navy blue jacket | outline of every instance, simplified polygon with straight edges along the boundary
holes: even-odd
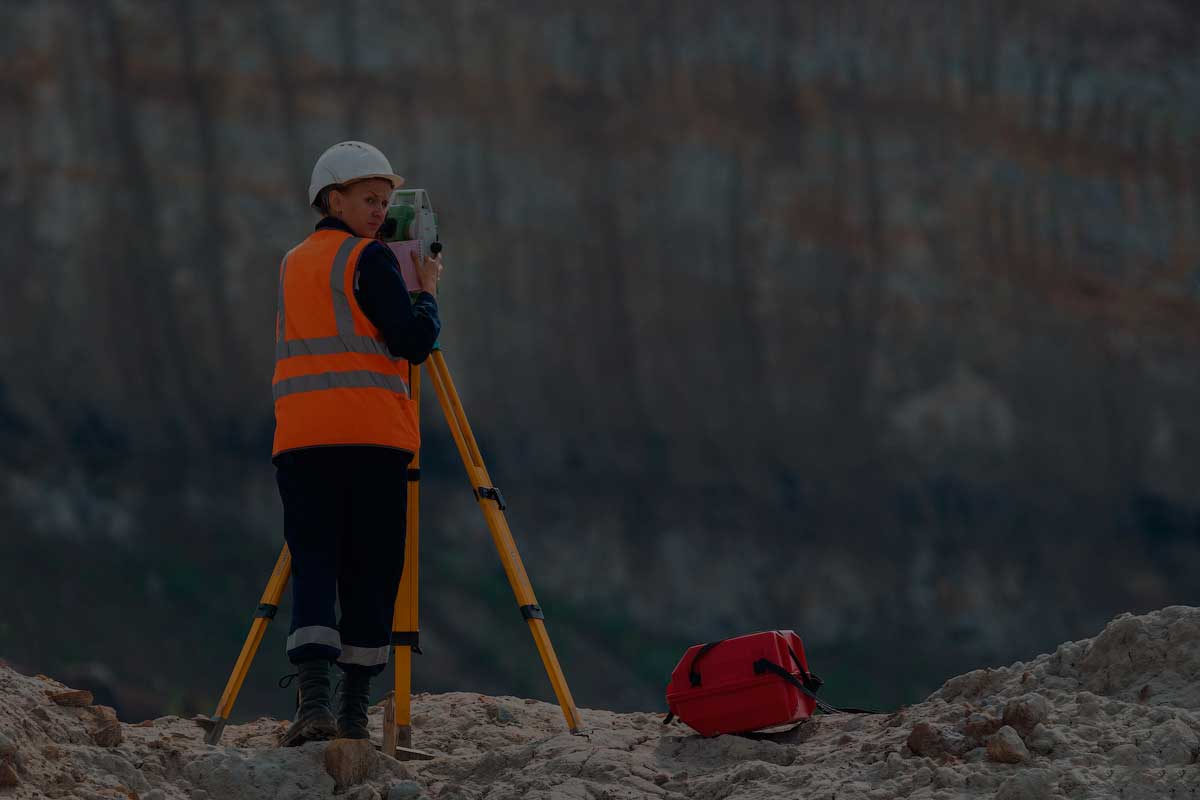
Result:
[[[376,241],[369,244],[363,249],[359,259],[354,287],[355,298],[367,318],[381,332],[391,354],[416,364],[422,363],[428,356],[440,333],[440,322],[436,299],[432,294],[422,291],[413,302],[410,298],[409,291],[401,274],[398,261],[393,251],[383,243]],[[326,217],[316,224],[316,230],[333,229],[354,234],[345,223],[333,217]]]

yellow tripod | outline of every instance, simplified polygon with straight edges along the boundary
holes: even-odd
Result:
[[[493,486],[440,349],[433,350],[428,361],[429,375],[463,462],[478,503],[484,515],[521,613],[528,625],[571,733],[579,733],[581,720],[546,630],[544,619],[504,515],[504,496]],[[419,452],[410,466],[407,487],[408,497],[405,565],[394,608],[392,640],[395,686],[386,715],[383,750],[394,757],[397,747],[411,747],[411,655],[418,642],[417,594],[419,517]],[[256,611],[252,626],[215,711],[205,741],[218,744],[237,697],[270,621],[274,618],[291,573],[291,554],[284,544]],[[421,388],[420,366],[413,365],[410,372],[412,398],[419,411]]]

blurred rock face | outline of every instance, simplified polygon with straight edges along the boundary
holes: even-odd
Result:
[[[1197,15],[1186,3],[1059,3],[1052,14],[1032,3],[755,3],[747,12],[716,4],[478,4],[261,3],[256,6],[171,3],[46,4],[16,13],[0,36],[8,68],[0,79],[0,187],[6,290],[0,293],[0,440],[15,471],[4,500],[10,518],[85,529],[93,507],[135,543],[155,496],[92,501],[92,485],[61,487],[56,467],[111,453],[118,463],[186,460],[190,484],[178,494],[202,509],[224,484],[197,478],[217,453],[265,465],[270,429],[271,326],[278,260],[311,226],[303,195],[313,159],[331,142],[356,137],[378,144],[412,185],[430,190],[447,244],[443,347],[493,468],[524,498],[513,518],[536,585],[572,603],[603,640],[607,613],[647,635],[700,639],[770,627],[794,627],[819,643],[898,641],[920,666],[950,658],[958,667],[1077,634],[1113,611],[1178,601],[1197,562],[1200,373],[1194,368],[1200,284]],[[450,441],[431,423],[429,457],[457,481]],[[260,500],[245,500],[251,529],[275,536]],[[138,485],[139,467],[112,481]]]

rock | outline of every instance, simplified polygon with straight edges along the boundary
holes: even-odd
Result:
[[[512,723],[516,721],[514,714],[507,708],[502,705],[489,705],[486,709],[487,715],[494,721],[500,724]]]
[[[963,786],[966,782],[964,777],[954,770],[948,767],[938,767],[934,774],[934,785],[939,788],[958,788]]]
[[[1101,711],[1101,705],[1100,698],[1090,692],[1084,691],[1076,694],[1077,716],[1086,719],[1096,716]]]
[[[1156,755],[1165,765],[1184,765],[1192,763],[1200,746],[1200,740],[1192,729],[1180,720],[1170,719],[1155,727],[1150,740],[1142,745],[1143,750]]]
[[[987,745],[987,752],[990,760],[1002,763],[1020,763],[1028,759],[1029,753],[1024,743],[1013,728],[1006,725],[989,738]]]
[[[338,789],[358,784],[365,780],[370,771],[376,753],[370,739],[336,739],[326,746],[324,754],[324,766],[327,773],[333,778]]]
[[[19,785],[20,781],[13,765],[7,762],[0,762],[0,787],[14,787]]]
[[[381,800],[381,796],[378,790],[368,784],[349,791],[346,795],[347,800]]]
[[[94,701],[92,693],[86,690],[68,690],[47,693],[50,700],[57,705],[71,707],[84,707],[92,705]]]
[[[1005,723],[995,717],[981,713],[972,713],[961,727],[962,733],[969,739],[979,742],[983,742],[1001,728]]]
[[[880,773],[885,780],[889,780],[895,778],[901,771],[903,764],[903,760],[898,752],[888,753],[882,766]]]
[[[1028,749],[1041,755],[1050,755],[1061,742],[1061,737],[1043,724],[1038,723],[1033,729],[1025,740]]]
[[[942,739],[940,729],[926,722],[921,722],[914,726],[906,740],[906,744],[910,751],[919,756],[934,756],[942,754]]]
[[[999,788],[995,795],[995,800],[1049,800],[1054,796],[1053,777],[1049,771],[1044,769],[1035,769],[1022,772],[1007,779]]]
[[[121,744],[123,740],[123,733],[121,725],[114,710],[107,706],[95,706],[90,709],[91,717],[87,725],[88,731],[96,745],[103,747],[115,747]]]
[[[120,779],[122,784],[136,792],[148,791],[151,787],[142,772],[130,762],[117,753],[109,752],[101,752],[90,759],[90,765],[94,771],[107,773]]]
[[[962,756],[962,760],[968,764],[977,764],[985,762],[989,759],[986,747],[978,747],[969,751]]]
[[[300,747],[256,749],[197,745],[197,749],[192,751],[193,759],[182,765],[182,777],[193,785],[187,795],[190,800],[199,800],[201,791],[212,800],[249,800],[253,798],[268,797],[278,800],[304,800],[327,797],[333,793],[335,784],[322,765],[324,744],[312,743]]]
[[[167,795],[161,790],[157,789],[153,789],[140,796],[140,800],[167,800]]]
[[[423,794],[423,790],[420,784],[413,781],[401,781],[396,783],[392,784],[387,793],[386,800],[414,800]]]
[[[925,722],[920,722],[915,725],[907,738],[906,743],[910,751],[917,755],[932,758],[937,758],[949,755],[959,755],[968,749],[965,738],[959,733]]]
[[[1006,705],[1003,712],[1003,724],[1012,727],[1021,735],[1028,735],[1037,724],[1045,720],[1049,712],[1049,704],[1044,696],[1030,693],[1009,701]]]

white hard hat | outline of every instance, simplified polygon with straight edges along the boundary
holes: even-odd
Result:
[[[394,189],[404,185],[404,178],[394,173],[390,163],[380,150],[367,143],[355,141],[346,141],[331,146],[319,157],[313,169],[309,191],[310,204],[315,205],[318,196],[322,190],[332,185],[342,185],[368,178],[382,178],[390,181]]]

